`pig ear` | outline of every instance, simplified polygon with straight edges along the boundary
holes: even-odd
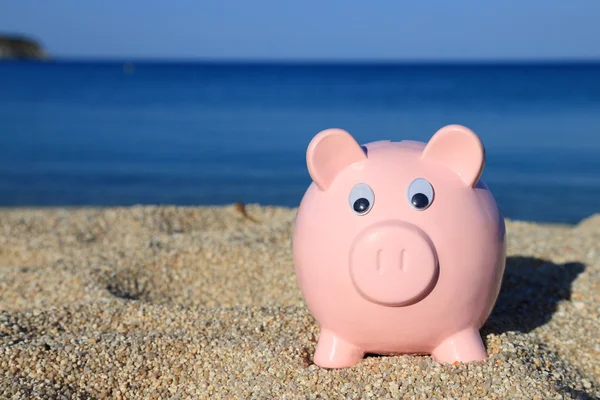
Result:
[[[341,171],[348,166],[356,162],[367,159],[367,156],[363,149],[351,135],[344,130],[338,129],[328,129],[318,133],[312,140],[308,147],[306,157],[308,171],[312,179],[321,190],[326,190]]]
[[[421,157],[428,160],[441,163],[458,174],[467,186],[473,187],[477,184],[482,174],[485,163],[485,150],[478,136],[472,130],[460,125],[449,125],[442,128],[435,133],[426,146]]]

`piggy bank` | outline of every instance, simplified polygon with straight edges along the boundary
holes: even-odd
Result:
[[[498,296],[505,268],[506,250],[505,223],[494,197],[481,177],[485,161],[485,150],[478,136],[468,128],[458,125],[448,125],[435,133],[427,143],[405,140],[399,142],[378,141],[361,146],[348,132],[340,129],[327,129],[317,134],[307,148],[307,167],[312,180],[299,206],[293,236],[293,255],[297,280],[307,307],[321,328],[313,360],[316,365],[326,368],[345,368],[360,362],[366,353],[385,355],[406,354],[430,355],[439,363],[469,362],[486,359],[487,355],[479,330],[491,313]]]

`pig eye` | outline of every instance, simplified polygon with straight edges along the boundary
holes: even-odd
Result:
[[[349,199],[350,207],[356,214],[360,215],[364,215],[368,213],[373,206],[374,202],[374,194],[371,188],[366,184],[361,183],[354,186],[350,194]]]
[[[426,180],[422,178],[416,178],[409,186],[407,192],[407,199],[409,203],[414,209],[422,211],[426,209],[430,206],[432,202],[434,197],[434,193],[432,185]]]

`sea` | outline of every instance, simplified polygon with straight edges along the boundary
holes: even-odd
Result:
[[[505,217],[520,220],[574,224],[600,210],[600,64],[588,63],[509,63],[351,64],[140,61],[136,62],[62,60],[46,62],[0,62],[0,207],[126,206],[143,204],[182,205],[223,205],[237,202],[296,207],[311,181],[305,165],[306,148],[315,133],[335,126],[350,131],[360,143],[386,139],[427,141],[440,127],[454,123],[468,126],[480,136],[486,148],[487,162],[483,177],[494,194]]]

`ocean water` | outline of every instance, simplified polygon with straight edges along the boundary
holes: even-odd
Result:
[[[307,65],[158,63],[84,62],[20,63],[0,62],[0,206],[107,206],[141,204],[218,205],[239,201],[296,207],[310,181],[305,164],[305,150],[312,137],[323,128],[337,127],[347,129],[362,143],[382,139],[427,141],[437,129],[452,122],[468,126],[480,135],[488,152],[484,176],[507,218],[551,222],[574,223],[600,210],[600,65]]]

